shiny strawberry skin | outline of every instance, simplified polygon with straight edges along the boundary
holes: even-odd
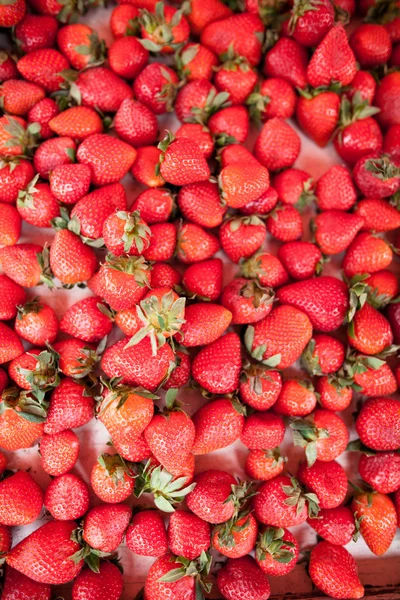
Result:
[[[193,417],[193,422],[195,426],[195,437],[191,452],[196,455],[205,454],[221,448],[227,447],[239,439],[244,425],[244,417],[235,406],[234,402],[227,398],[221,398],[208,403],[196,411]]]
[[[239,375],[241,367],[240,344],[240,339],[236,333],[227,333],[227,334],[201,349],[193,361],[192,366],[192,375],[195,381],[206,390],[212,393],[226,394],[232,392],[237,388],[239,381]]]
[[[54,519],[64,521],[77,519],[83,516],[87,511],[89,507],[89,489],[85,482],[77,476],[71,473],[67,473],[53,479],[46,490],[44,498],[44,505]]]
[[[126,534],[126,543],[129,549],[135,554],[143,556],[155,556],[153,557],[163,556],[168,551],[168,541],[164,523],[159,511],[145,510],[134,514],[132,520],[127,529]]]
[[[342,546],[334,545],[327,541],[324,541],[317,544],[313,549],[311,553],[310,566],[310,576],[314,584],[325,593],[335,597],[362,598],[364,595],[364,589],[358,577],[357,569],[355,561],[351,554]]]

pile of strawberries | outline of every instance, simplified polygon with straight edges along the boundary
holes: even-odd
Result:
[[[92,28],[76,21],[77,14],[99,5],[98,0],[0,0],[0,25],[9,36],[10,47],[0,53],[0,364],[0,506],[0,556],[4,572],[2,600],[50,600],[52,587],[72,582],[72,600],[118,600],[124,591],[117,551],[122,541],[134,555],[154,557],[141,597],[147,600],[267,600],[270,594],[269,578],[292,572],[303,550],[290,528],[305,522],[317,533],[307,569],[314,585],[333,598],[361,598],[364,594],[350,542],[361,534],[372,553],[383,556],[393,541],[400,518],[400,401],[393,397],[400,384],[400,321],[399,280],[393,268],[400,240],[400,3],[388,0],[266,0],[190,0],[172,5],[152,0],[122,0],[111,12],[110,27],[114,40],[108,48]],[[320,148],[332,141],[342,164],[329,168],[318,180],[294,167],[302,141],[288,119],[292,119]],[[101,455],[84,482],[73,470],[84,449],[75,430],[97,418],[110,451]],[[195,458],[237,443],[247,448],[244,481],[217,467],[199,473]],[[52,478],[44,491],[29,471],[7,471],[11,453],[38,444],[43,471]],[[54,289],[88,286],[88,294],[60,316],[43,299],[43,285]],[[291,473],[279,448],[287,432],[303,458]],[[337,459],[346,452],[359,452],[358,477],[349,488],[346,473]],[[30,525],[41,517],[44,506],[51,517],[12,548],[12,527]],[[204,395],[202,406],[194,413],[184,396],[189,386]],[[163,115],[174,110],[181,126],[173,133],[163,128]],[[253,152],[249,140],[250,120],[258,125]],[[351,412],[359,439],[348,443]],[[304,231],[311,218],[312,240]],[[344,29],[354,12],[357,20]],[[300,358],[301,370],[290,369]]]

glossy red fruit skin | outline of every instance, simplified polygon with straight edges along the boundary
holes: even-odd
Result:
[[[71,430],[64,430],[55,434],[44,434],[40,444],[42,459],[42,467],[49,475],[56,476],[63,475],[72,469],[78,458],[80,446],[79,437]]]
[[[351,541],[355,531],[355,522],[353,512],[346,506],[340,506],[330,509],[321,509],[318,514],[318,518],[314,519],[310,518],[306,522],[325,540],[335,545],[346,545]]]
[[[50,600],[52,594],[50,585],[44,583],[40,583],[35,581],[11,567],[7,565],[5,571],[5,578],[2,591],[2,600],[16,600],[17,598],[21,600]]]
[[[303,523],[307,518],[307,510],[306,506],[297,514],[296,506],[289,506],[284,503],[288,497],[281,486],[290,486],[291,482],[290,478],[284,475],[280,475],[262,484],[257,495],[253,500],[254,514],[257,520],[262,523],[278,527],[291,527]]]
[[[99,568],[99,573],[95,573],[89,568],[83,569],[74,581],[72,589],[72,600],[87,600],[89,593],[94,600],[120,600],[123,589],[123,580],[121,572],[116,564],[106,561],[101,561]]]
[[[235,333],[229,333],[201,349],[193,361],[192,366],[192,374],[193,378],[198,384],[211,393],[227,394],[233,392],[238,386],[241,366],[240,349],[240,341],[239,336]]]
[[[325,593],[338,598],[362,598],[364,595],[364,589],[359,580],[355,561],[351,554],[344,548],[338,545],[334,545],[327,541],[323,541],[318,543],[313,549],[311,553],[310,566],[310,576],[314,584]]]
[[[265,57],[264,70],[265,75],[272,77],[281,77],[289,82],[296,88],[304,88],[307,84],[306,72],[308,60],[306,49],[296,41],[288,37],[282,37],[277,42],[267,53]]]
[[[289,562],[283,563],[275,559],[273,555],[266,553],[266,558],[264,559],[259,558],[257,553],[258,545],[256,548],[256,561],[261,570],[267,575],[276,576],[283,576],[291,572],[295,567],[298,560],[299,552],[299,548],[298,543],[294,535],[289,530],[285,529],[282,538],[283,543],[282,548],[284,550],[289,550],[293,556]],[[284,541],[291,543],[293,546],[285,546]],[[261,530],[262,535],[263,530]]]
[[[71,429],[83,426],[93,418],[95,404],[93,398],[85,393],[85,388],[76,381],[66,376],[60,383],[56,389],[52,392],[50,405],[47,420],[44,426],[45,433],[50,434],[58,433],[66,429]]]
[[[391,38],[383,25],[372,23],[365,23],[358,26],[351,36],[349,42],[357,60],[362,68],[373,68],[386,63],[390,56],[392,49]]]
[[[359,472],[363,480],[367,482],[373,489],[383,494],[389,494],[394,492],[400,488],[400,456],[394,452],[379,452],[371,456],[361,454],[358,466]]]
[[[226,502],[232,491],[232,487],[238,483],[233,476],[227,472],[215,470],[207,470],[195,476],[196,488],[186,496],[186,503],[190,510],[196,515],[209,523],[216,524],[223,523],[233,516],[234,506],[232,501]]]
[[[217,580],[218,589],[227,600],[235,600],[239,598],[255,600],[268,600],[270,593],[270,589],[267,577],[259,568],[254,559],[248,555],[241,558],[229,559],[225,566],[218,571]]]
[[[126,543],[128,547],[133,553],[144,556],[152,556],[156,557],[164,555],[168,549],[168,541],[165,526],[161,514],[157,511],[144,510],[134,514],[131,522],[126,531]]]
[[[387,398],[383,397],[368,399],[363,405],[359,415],[356,420],[356,430],[363,444],[374,450],[381,451],[389,451],[398,449],[400,446],[400,420],[399,401],[392,398]]]
[[[192,419],[196,429],[196,434],[191,452],[195,455],[199,455],[206,454],[215,450],[226,447],[238,440],[242,432],[244,424],[244,416],[238,412],[230,399],[220,398],[206,404],[195,412]],[[221,430],[221,422],[225,424]]]
[[[280,445],[283,440],[285,432],[285,425],[283,419],[279,416],[269,412],[257,412],[246,418],[240,438],[242,443],[250,449],[272,449]]]
[[[103,552],[114,552],[121,542],[128,526],[132,515],[132,509],[125,504],[101,504],[96,507],[91,508],[85,517],[83,527],[83,538],[92,548],[97,549]]]
[[[344,502],[347,492],[348,486],[346,473],[341,465],[335,461],[325,462],[317,461],[309,468],[306,463],[302,463],[299,468],[297,475],[298,479],[312,492],[318,496],[319,504],[322,509],[326,509],[335,508]]]
[[[380,153],[383,143],[382,133],[378,124],[374,118],[370,118],[359,120],[347,126],[335,137],[334,144],[336,150],[340,157],[352,168],[361,158],[367,155]]]
[[[30,524],[38,518],[41,512],[43,503],[43,494],[42,490],[30,474],[24,471],[18,471],[1,482],[0,487],[0,524],[8,526],[18,526]]]
[[[77,476],[71,473],[67,473],[53,479],[47,488],[44,497],[44,505],[54,519],[63,521],[79,519],[86,513],[89,507],[89,489],[85,482]]]
[[[187,511],[181,510],[176,510],[171,516],[168,529],[168,537],[169,547],[174,554],[178,556],[183,556],[189,560],[193,560],[199,557],[202,551],[206,552],[210,545],[211,529],[209,524],[195,515]]]

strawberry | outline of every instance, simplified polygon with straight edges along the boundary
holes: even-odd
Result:
[[[400,124],[390,126],[384,137],[383,147],[383,151],[387,154],[389,154],[392,160],[398,165],[400,161],[400,146],[398,140],[398,135],[400,131]]]
[[[1,99],[4,110],[11,114],[21,116],[26,116],[31,108],[37,103],[45,97],[45,91],[38,85],[21,80],[11,79],[2,83],[1,94]]]
[[[57,337],[58,329],[58,320],[55,311],[49,306],[41,303],[39,298],[36,298],[22,306],[18,306],[18,313],[15,328],[16,333],[24,339],[37,346],[43,346],[47,343],[53,343]]]
[[[265,61],[263,71],[268,77],[277,77],[282,78],[289,82],[293,87],[300,88],[306,87],[307,82],[306,75],[308,56],[305,48],[297,42],[289,37],[282,37],[277,42],[267,53],[265,57]]]
[[[229,559],[225,566],[218,571],[217,578],[218,589],[226,600],[234,600],[241,595],[245,598],[247,597],[256,600],[267,600],[270,595],[270,587],[266,576],[258,567],[254,559],[250,556],[242,556],[244,557],[233,559]]]
[[[130,212],[118,210],[110,214],[104,221],[102,231],[104,242],[109,252],[116,256],[120,256],[124,254],[133,255],[137,255],[141,254],[149,247],[151,231],[147,224],[141,217],[139,211]]]
[[[48,180],[51,172],[59,165],[63,165],[70,164],[74,161],[76,146],[75,142],[69,137],[57,137],[57,138],[45,140],[36,151],[34,157],[34,164],[35,170],[42,179]]]
[[[391,398],[379,397],[366,400],[362,406],[360,413],[356,420],[356,430],[363,444],[372,450],[385,451],[395,450],[399,448],[400,444],[399,429],[398,430],[399,418],[399,410],[398,401]]]
[[[44,48],[50,48],[54,46],[56,38],[58,26],[57,20],[53,17],[48,15],[40,15],[26,14],[22,20],[18,24],[15,30],[15,36],[18,41],[19,46],[24,53],[28,53],[32,51]]]
[[[17,315],[17,306],[25,303],[26,299],[26,293],[24,289],[4,274],[0,274],[0,284],[2,291],[2,304],[0,310],[0,320],[5,321],[10,320]],[[222,279],[222,269],[221,271],[221,281]]]
[[[77,154],[78,162],[89,165],[92,171],[92,182],[96,185],[104,185],[117,182],[128,172],[136,158],[136,151],[133,147],[122,141],[103,134],[94,134],[85,139],[80,145]]]
[[[304,132],[317,144],[321,147],[326,146],[329,142],[334,134],[339,120],[340,98],[336,92],[330,91],[325,91],[322,86],[322,91],[318,88],[311,92],[306,91],[302,91],[297,101],[296,108],[296,118],[299,125]]]
[[[163,385],[163,389],[168,390],[172,388],[178,388],[186,386],[189,380],[191,372],[191,361],[189,356],[184,351],[178,350],[175,354],[175,366],[166,382]]]
[[[278,118],[285,119],[290,118],[294,114],[296,103],[296,97],[292,85],[284,79],[279,77],[272,77],[263,81],[260,87],[257,87],[255,91],[246,99],[246,104],[250,106],[250,115],[256,120],[266,120],[270,118]]]
[[[202,553],[207,551],[210,545],[210,525],[192,513],[181,510],[177,510],[171,516],[168,529],[168,544],[170,549],[175,555],[184,557],[189,560],[194,560],[199,557]]]
[[[317,204],[322,211],[331,210],[336,210],[347,211],[356,203],[357,195],[352,179],[351,175],[345,167],[338,165],[334,165],[317,181],[316,188]]]
[[[335,330],[341,325],[345,317],[348,306],[348,293],[346,284],[343,282],[330,276],[322,276],[322,277],[310,279],[290,284],[278,290],[277,295],[280,302],[302,310],[306,313],[314,327],[319,330],[326,332]]]
[[[94,572],[91,568],[85,568],[79,573],[74,581],[72,589],[72,596],[73,600],[103,600],[119,600],[123,591],[123,581],[121,571],[117,564],[107,561],[102,561],[99,566],[98,572]]]
[[[389,231],[400,226],[400,214],[398,210],[384,199],[374,198],[364,199],[358,202],[355,211],[365,220],[362,228],[365,231]]]
[[[49,251],[41,246],[34,244],[20,244],[13,246],[0,249],[0,264],[5,274],[16,283],[24,287],[33,287],[44,282],[51,285],[51,273],[49,265]]]
[[[201,227],[195,224],[189,223],[185,223],[178,229],[177,246],[177,257],[179,261],[185,264],[190,264],[203,261],[213,257],[215,253],[219,250],[219,245],[218,238],[206,231]]]
[[[366,233],[359,233],[348,248],[344,257],[342,265],[343,271],[347,278],[351,278],[360,273],[374,273],[383,269],[389,266],[392,260],[393,254],[391,248],[383,239],[376,237],[372,234]]]
[[[236,143],[244,143],[248,137],[249,131],[249,116],[245,106],[231,106],[226,108],[221,109],[212,115],[208,122],[208,126],[218,145],[223,145],[233,141]]]
[[[183,137],[188,138],[197,144],[207,161],[213,154],[214,150],[214,140],[208,128],[198,123],[183,123],[175,133],[175,137],[179,138]]]
[[[308,317],[298,309],[291,306],[278,306],[268,316],[254,325],[248,325],[245,336],[245,345],[252,356],[268,366],[275,367],[282,369],[288,367],[297,360],[311,338],[312,332],[312,325]]]
[[[156,223],[162,223],[169,220],[174,207],[174,196],[168,189],[147,189],[138,196],[131,207],[131,210],[140,212],[142,218],[150,225]]]
[[[267,231],[278,240],[284,242],[289,242],[294,241],[301,237],[303,233],[303,227],[300,213],[294,206],[286,205],[278,205],[267,219]]]
[[[27,577],[18,571],[8,566],[7,565],[5,572],[5,580],[4,580],[2,592],[4,600],[13,600],[13,599],[17,593],[20,598],[32,598],[32,600],[50,600],[51,596],[51,589],[49,585],[37,582]]]
[[[164,138],[160,143],[158,147],[161,151],[159,169],[162,176],[168,183],[175,185],[183,185],[208,180],[210,173],[209,168],[203,155],[196,145],[190,140],[186,138],[181,138],[175,139],[171,133],[167,132]]]
[[[392,501],[387,495],[376,492],[365,492],[358,488],[355,493],[351,506],[356,518],[360,523],[360,532],[371,551],[376,555],[381,556],[387,551],[392,542],[396,532],[397,526],[397,520],[395,507]]]
[[[78,236],[66,229],[62,229],[57,231],[50,248],[50,265],[54,274],[63,284],[72,285],[89,280],[93,275],[97,267],[97,259],[94,250],[90,247],[82,242]]]
[[[139,22],[141,26],[141,34],[143,41],[143,46],[149,50],[155,52],[160,52],[163,54],[172,54],[181,44],[185,44],[188,40],[190,32],[189,25],[186,19],[183,15],[183,9],[178,10],[161,2],[157,2],[154,13],[144,9],[140,12]]]
[[[209,344],[219,339],[229,326],[232,318],[230,311],[217,304],[207,303],[202,303],[192,304],[185,309],[185,322],[182,326],[181,330],[183,338],[180,342],[186,347],[190,347]],[[212,323],[212,327],[208,326]]]
[[[54,116],[49,122],[49,126],[50,130],[60,136],[67,136],[81,141],[94,134],[101,134],[103,131],[103,123],[98,113],[92,108],[84,106],[74,106]]]
[[[40,126],[40,136],[42,140],[46,140],[50,138],[54,135],[49,126],[49,121],[59,114],[60,110],[56,102],[51,98],[45,98],[40,101],[28,111],[28,123],[31,124],[37,122]]]
[[[281,415],[297,417],[305,416],[311,413],[315,408],[317,400],[313,385],[307,380],[288,380],[283,382],[281,391],[274,405],[274,411]]]
[[[124,501],[132,494],[134,485],[134,479],[133,472],[130,467],[119,454],[112,455],[106,454],[102,454],[98,459],[91,472],[91,484],[94,492],[103,502],[115,504]]]
[[[279,259],[275,256],[266,252],[262,252],[256,254],[248,260],[243,262],[241,266],[241,274],[246,278],[252,279],[256,278],[263,287],[277,287],[286,283],[289,279],[288,274]]]
[[[0,62],[0,78],[1,82],[7,81],[9,79],[13,79],[17,78],[18,74],[15,61],[12,55],[2,51]]]
[[[110,28],[114,39],[119,39],[124,37],[127,35],[133,35],[138,32],[139,25],[138,20],[139,12],[137,8],[130,4],[123,4],[117,5],[113,10],[110,19]]]
[[[111,70],[105,67],[100,66],[84,70],[80,72],[75,82],[81,99],[82,105],[92,108],[98,107],[98,109],[105,113],[115,113],[124,99],[133,97],[133,92],[131,87]]]
[[[354,53],[356,59],[362,68],[369,69],[387,63],[390,57],[392,50],[392,44],[389,34],[383,25],[372,23],[365,23],[358,26],[349,39],[350,46]]]
[[[51,476],[57,476],[65,474],[73,468],[78,458],[80,446],[79,440],[75,433],[69,428],[58,433],[52,434],[44,434],[40,443],[40,450],[43,470]]]
[[[211,115],[222,107],[227,105],[228,93],[222,93],[218,94],[214,85],[206,79],[202,79],[189,82],[181,89],[177,95],[174,108],[178,119],[183,123],[199,123],[204,126]]]
[[[348,329],[348,343],[357,350],[363,354],[372,355],[378,354],[393,343],[393,335],[388,320],[378,311],[366,302],[361,309],[357,311]]]
[[[21,218],[18,212],[14,206],[7,204],[0,204],[0,244],[4,246],[12,246],[17,243],[21,232]]]
[[[149,266],[142,257],[116,257],[108,254],[105,261],[100,267],[98,278],[98,294],[105,299],[112,309],[119,311],[130,308],[142,299],[150,285],[150,275]]]
[[[25,188],[34,176],[34,170],[30,162],[24,159],[15,159],[15,161],[10,162],[2,160],[0,162],[0,201],[9,204],[14,204],[18,197],[19,191]]]
[[[348,485],[346,473],[342,466],[335,461],[323,462],[317,460],[310,468],[306,463],[302,463],[299,468],[297,475],[298,479],[309,490],[317,495],[321,509],[329,509],[337,507],[344,502],[347,492]]]
[[[278,251],[278,258],[279,258],[291,277],[298,280],[303,280],[311,277],[321,269],[322,254],[317,246],[308,242],[293,241],[281,246]]]
[[[282,172],[275,176],[273,182],[274,189],[277,191],[279,200],[282,204],[295,205],[299,208],[303,208],[312,202],[315,198],[313,191],[314,187],[314,183],[312,178],[307,172],[297,169],[292,168]]]
[[[10,378],[21,388],[25,390],[33,390],[35,395],[42,400],[45,392],[57,386],[60,382],[58,374],[58,359],[56,354],[46,350],[32,349],[28,352],[26,352],[11,361],[8,370]]]
[[[45,49],[34,50],[20,59],[17,64],[18,71],[26,80],[41,86],[48,92],[55,92],[59,89],[63,79],[60,73],[69,68],[68,60],[59,52],[52,48],[43,48]]]
[[[262,220],[255,216],[247,217],[233,218],[224,222],[219,231],[219,236],[222,248],[230,260],[237,263],[242,259],[248,258],[260,249],[266,236],[266,229]]]
[[[307,522],[317,533],[321,537],[328,542],[335,545],[346,545],[352,540],[355,533],[355,524],[354,515],[348,507],[344,506],[340,506],[332,509],[321,509],[316,520],[309,518]]]
[[[21,155],[31,155],[33,150],[37,145],[37,140],[40,130],[39,124],[32,123],[28,126],[25,120],[17,116],[12,117],[4,114],[0,119],[0,156],[5,157],[7,161],[12,157],[18,157]]]
[[[104,42],[99,40],[97,33],[90,27],[81,23],[67,24],[59,30],[57,36],[57,44],[62,54],[66,57],[70,64],[74,69],[81,70],[92,64],[97,64],[104,60],[105,45]]]
[[[255,557],[257,563],[262,571],[268,575],[279,576],[285,575],[292,571],[296,565],[298,559],[299,551],[297,540],[290,531],[282,528],[266,527],[261,530],[257,543]]]
[[[280,475],[262,484],[253,502],[254,511],[254,515],[259,522],[277,527],[290,527],[305,522],[308,515],[314,517],[317,515],[319,509],[318,504],[318,500],[315,494],[304,492],[299,483],[294,477],[289,478],[288,476]]]
[[[26,5],[25,0],[18,0],[15,3],[2,5],[0,11],[0,27],[12,27],[20,22],[24,16],[26,9]]]
[[[354,167],[353,175],[356,185],[365,197],[370,198],[384,198],[396,193],[400,186],[400,168],[393,163],[388,156],[384,155],[380,157],[365,157],[360,159]]]
[[[356,72],[356,60],[348,42],[347,36],[343,25],[336,25],[328,31],[324,38],[319,44],[310,61],[307,68],[307,79],[309,84],[314,87],[329,86],[333,80],[338,82],[343,86],[350,84],[354,77]]]
[[[179,80],[176,73],[166,65],[155,62],[143,67],[142,65],[136,77],[134,74],[135,79],[133,87],[135,93],[135,97],[155,114],[162,114],[172,110],[178,87]]]
[[[302,364],[311,375],[324,375],[334,373],[340,369],[345,359],[345,348],[343,344],[340,340],[324,334],[315,334],[302,355]]]
[[[239,439],[244,425],[243,406],[235,399],[222,398],[210,402],[199,408],[193,416],[193,422],[195,426],[195,436],[193,446],[191,452],[196,455],[206,454],[215,450],[229,446]]]
[[[246,163],[256,166],[260,165],[259,161],[255,158],[251,152],[241,145],[233,144],[234,145],[229,145],[222,149],[220,156],[221,156],[221,165],[223,168],[230,165],[240,165]]]
[[[270,370],[258,365],[249,365],[242,371],[239,388],[240,398],[247,404],[256,410],[267,410],[274,405],[282,389],[282,379],[280,373],[277,371]]]
[[[0,338],[1,342],[0,349],[0,364],[8,362],[16,358],[21,355],[24,351],[21,340],[15,332],[15,331],[2,322],[0,322]]]
[[[233,476],[226,472],[215,470],[207,470],[195,476],[196,487],[187,495],[186,500],[187,505],[192,512],[205,521],[209,523],[216,524],[223,523],[231,518],[235,512],[235,504],[243,495],[243,490],[242,486],[238,485]]]
[[[149,54],[145,47],[141,44],[137,38],[133,36],[125,36],[113,42],[108,51],[108,58],[110,67],[117,75],[126,79],[132,79],[139,75],[147,64],[149,58]]]
[[[102,504],[89,510],[85,517],[83,525],[83,539],[91,548],[105,552],[113,552],[121,544],[125,531],[129,524],[132,514],[132,509],[128,506],[124,504]]]
[[[258,528],[257,522],[252,514],[243,511],[243,517],[240,512],[237,518],[234,517],[230,520],[214,529],[212,541],[216,550],[225,556],[232,558],[239,558],[244,556],[250,552],[254,547],[257,538]]]
[[[291,126],[281,119],[274,118],[267,121],[264,125],[255,143],[254,149],[255,157],[269,170],[276,171],[284,168],[291,167],[297,158],[300,151],[300,139],[298,135]]]
[[[357,356],[356,359],[353,378],[355,386],[358,386],[360,393],[366,396],[372,397],[393,394],[398,388],[395,376],[387,363],[374,357],[363,356]],[[352,374],[350,369],[349,375]]]
[[[187,19],[190,25],[191,30],[194,35],[199,35],[204,28],[211,22],[229,17],[232,13],[229,7],[219,0],[207,0],[207,2],[203,2],[200,0],[191,0],[190,5],[190,10],[187,15]]]
[[[286,459],[280,455],[279,447],[272,450],[250,450],[246,460],[245,467],[246,474],[253,479],[267,481],[274,478],[282,473]]]
[[[334,24],[334,10],[332,4],[326,0],[320,3],[316,3],[312,1],[299,1],[294,4],[292,9],[288,27],[290,33],[298,43],[304,46],[308,46],[312,47],[318,45]]]
[[[94,404],[93,398],[89,395],[84,387],[72,379],[68,377],[63,379],[52,393],[47,419],[44,428],[45,433],[52,434],[59,433],[66,429],[76,428],[86,424],[93,418]]]
[[[0,407],[1,407],[0,422],[0,444],[3,449],[11,451],[31,447],[43,433],[43,422],[46,417],[46,404],[36,400],[32,395],[26,392],[22,392],[15,388],[9,388],[2,392]],[[29,421],[31,414],[36,416],[35,421]],[[19,413],[23,413],[22,417]]]
[[[116,131],[123,140],[134,146],[141,146],[155,142],[157,137],[158,127],[156,117],[147,106],[135,100],[125,99],[121,104],[115,116],[114,123]]]
[[[60,331],[68,334],[71,336],[90,343],[100,342],[101,339],[110,334],[112,327],[112,319],[107,308],[100,298],[91,296],[75,303],[64,314],[60,322]]]
[[[88,194],[82,196],[75,205],[71,212],[71,220],[67,226],[72,230],[76,230],[81,235],[90,240],[97,240],[102,237],[104,223],[108,217],[116,211],[125,211],[127,207],[126,191],[120,183],[115,183],[96,189]],[[78,186],[74,186],[75,192],[78,192]],[[87,165],[72,165],[75,166],[83,167]]]
[[[334,545],[327,541],[322,541],[317,544],[311,552],[309,570],[312,581],[322,592],[337,598],[362,598],[364,595],[364,589],[358,577],[356,562],[350,553],[343,546]]]
[[[243,278],[235,278],[224,290],[221,299],[221,304],[232,313],[232,323],[237,324],[245,324],[258,322],[265,317],[271,312],[274,295],[270,288],[263,288],[254,280],[250,281]]]
[[[89,507],[89,490],[85,482],[80,478],[72,473],[68,473],[55,478],[51,481],[46,490],[44,498],[44,505],[54,519],[64,521],[77,519],[83,516],[87,511]]]
[[[366,454],[362,452],[358,466],[359,472],[363,480],[367,483],[374,489],[382,494],[388,494],[394,492],[399,488],[400,478],[400,458],[398,454],[391,452],[380,452],[373,455],[372,451]]]
[[[313,222],[314,233],[316,241],[323,254],[328,255],[338,254],[348,248],[355,238],[358,233],[364,226],[365,221],[362,213],[358,205],[356,209],[356,214],[352,214],[337,210],[329,210],[322,212],[316,216]]]
[[[332,461],[345,451],[348,442],[349,434],[346,425],[342,419],[334,413],[330,411],[322,409],[316,409],[314,414],[305,419],[293,419],[290,426],[293,430],[293,435],[294,445],[302,446],[305,450],[308,466],[311,467],[317,459],[323,462],[327,462]]]
[[[229,102],[233,105],[239,105],[244,104],[247,98],[251,93],[257,82],[257,73],[250,65],[246,58],[239,56],[235,56],[232,45],[221,57],[224,61],[218,68],[214,80],[215,85],[219,92],[225,92],[229,94]]]
[[[223,202],[229,207],[234,208],[240,208],[253,201],[257,200],[268,188],[270,183],[268,170],[260,164],[244,163],[239,164],[231,164],[223,167],[219,175],[219,185]]]
[[[168,551],[168,541],[164,523],[162,517],[158,511],[154,510],[143,510],[134,514],[132,520],[127,529],[126,534],[126,542],[127,546],[133,553],[143,556],[153,556],[155,557],[162,556]]]
[[[24,471],[19,471],[4,480],[0,484],[0,498],[1,502],[0,515],[0,524],[8,526],[16,526],[25,525],[34,522],[39,516],[41,512],[43,504],[43,493],[41,489],[30,474]]]
[[[185,271],[182,280],[182,284],[190,297],[198,297],[202,300],[216,301],[220,296],[222,289],[222,269],[223,265],[221,259],[213,259],[188,266]],[[154,282],[154,270],[152,276]]]
[[[376,82],[373,76],[367,71],[358,70],[356,73],[351,83],[351,88],[348,96],[351,100],[356,92],[360,93],[362,100],[367,100],[369,104],[372,104],[374,97],[376,89]]]
[[[157,223],[149,227],[151,233],[150,236],[150,243],[147,249],[143,253],[144,258],[149,261],[154,261],[163,262],[171,259],[174,255],[177,243],[177,229],[174,223]]]
[[[19,192],[17,203],[17,208],[18,212],[24,221],[34,226],[46,228],[51,226],[51,220],[60,216],[60,207],[56,198],[53,194],[49,185],[45,183],[37,183],[38,175],[27,185],[27,187]]]
[[[245,419],[243,429],[240,438],[242,443],[251,450],[260,449],[270,450],[280,445],[283,440],[285,432],[285,425],[282,418],[272,413],[266,412],[256,412]]]
[[[181,78],[186,77],[187,81],[191,81],[201,79],[206,79],[211,80],[214,74],[214,67],[216,67],[218,63],[217,57],[207,48],[201,44],[195,43],[188,43],[176,56],[176,65]],[[190,13],[187,17],[190,22]]]
[[[239,336],[235,333],[227,333],[227,334],[201,349],[193,361],[192,368],[192,375],[197,384],[198,384],[209,392],[215,394],[225,394],[233,392],[238,386],[239,382],[239,375],[241,367],[240,344]]]

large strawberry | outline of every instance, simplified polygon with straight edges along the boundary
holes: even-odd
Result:
[[[155,510],[144,510],[135,513],[126,531],[126,543],[129,549],[134,553],[143,556],[152,556],[157,557],[166,554],[168,547],[168,542],[164,522],[160,513]]]
[[[260,570],[255,561],[251,556],[246,556],[239,558],[229,559],[225,566],[218,571],[217,580],[218,589],[227,600],[234,600],[242,595],[245,599],[247,597],[253,600],[267,600],[270,595],[270,589],[268,580],[265,574]]]
[[[392,398],[380,397],[368,399],[363,405],[356,421],[356,430],[363,444],[369,448],[380,451],[395,450],[400,447],[400,434],[399,425],[400,421],[399,404],[398,400]]]
[[[237,389],[239,382],[239,377],[241,366],[241,352],[239,336],[235,333],[227,333],[227,334],[201,349],[193,361],[192,366],[192,375],[194,380],[202,387],[211,393],[224,394],[230,393]]]
[[[0,483],[0,523],[3,525],[12,526],[25,525],[31,523],[37,519],[41,512],[43,504],[43,492],[39,486],[29,473],[22,471],[17,472]]]
[[[391,544],[397,528],[395,507],[392,501],[387,495],[377,492],[370,492],[357,488],[350,508],[354,511],[355,517],[360,523],[360,531],[366,543],[372,552],[379,556],[385,553]]]
[[[33,600],[51,600],[51,589],[50,585],[34,581],[20,572],[7,565],[5,571],[5,578],[2,591],[2,598],[5,600],[13,600],[16,596],[24,600],[30,598]]]
[[[32,394],[22,391],[21,393],[16,387],[6,389],[2,392],[0,406],[0,445],[4,450],[12,451],[31,447],[43,434],[43,421],[45,421],[47,405],[46,402],[40,402]]]
[[[310,576],[314,584],[325,593],[336,598],[362,598],[364,595],[364,589],[358,577],[357,569],[355,561],[351,554],[347,550],[341,546],[333,544],[327,541],[321,541],[313,549],[311,553],[309,570]]]
[[[55,520],[73,520],[82,517],[87,511],[89,507],[89,489],[85,482],[77,476],[71,473],[67,473],[53,479],[46,490],[43,503]]]
[[[115,138],[102,134],[93,134],[84,140],[79,147],[77,154],[77,158],[80,163],[86,164],[92,169],[92,182],[96,185],[104,185],[117,182],[127,173],[134,163],[136,156],[136,150],[127,143]]]
[[[308,82],[312,87],[329,86],[332,81],[338,82],[342,85],[348,85],[353,79],[356,72],[356,61],[353,53],[349,45],[345,30],[342,25],[337,25],[330,29],[318,46],[309,63],[307,69],[307,76]]]
[[[206,454],[215,450],[229,446],[236,441],[240,437],[244,423],[243,408],[239,402],[235,399],[221,398],[208,403],[196,411],[193,417],[193,421],[195,428],[195,436],[193,445],[191,450],[194,455]]]
[[[91,600],[119,600],[123,590],[123,581],[121,571],[117,565],[109,561],[100,562],[98,574],[89,568],[85,568],[79,573],[74,581],[72,591],[72,596],[73,600],[88,600],[89,593]]]

